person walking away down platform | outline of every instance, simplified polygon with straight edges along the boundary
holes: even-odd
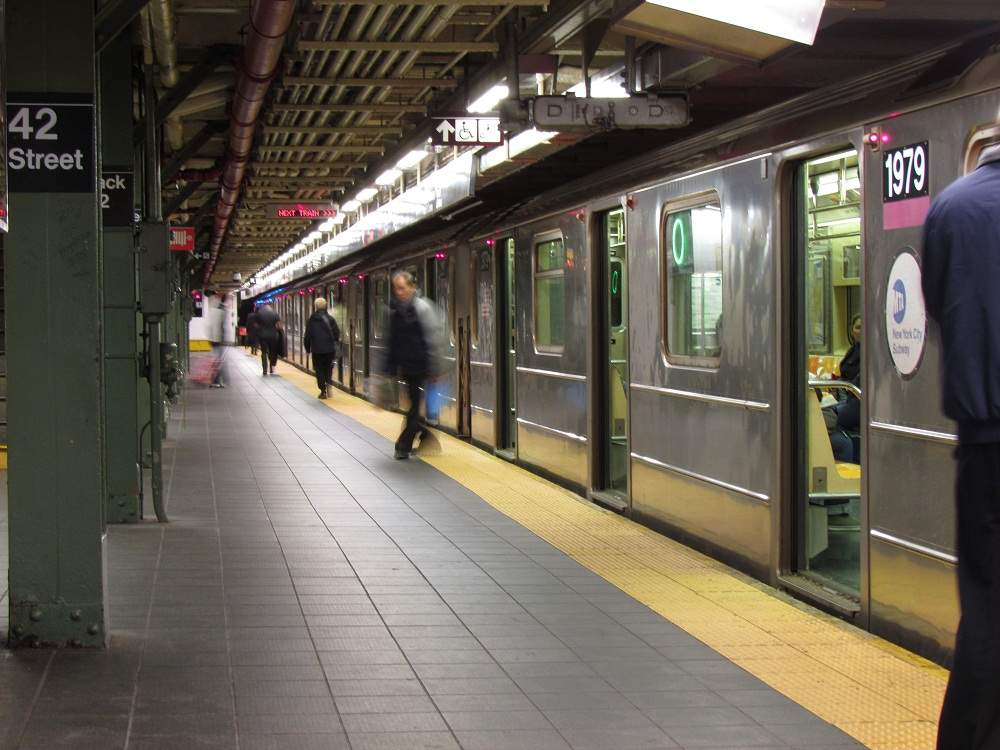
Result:
[[[922,282],[927,312],[940,326],[943,409],[958,424],[957,475],[956,487],[958,579],[961,612],[952,667],[939,722],[938,750],[995,750],[1000,747],[1000,365],[1000,168],[1000,144],[984,150],[974,171],[951,184],[933,201],[925,224]]]
[[[250,349],[252,355],[256,355],[258,347],[257,338],[257,333],[259,325],[257,314],[257,310],[252,310],[247,317],[247,333],[246,342]]]
[[[225,388],[223,368],[225,356],[224,344],[225,296],[220,294],[216,296],[216,304],[212,307],[209,322],[209,335],[211,343],[213,360],[212,365],[213,376],[210,387],[215,388]]]
[[[319,297],[314,300],[314,312],[307,322],[303,342],[305,352],[311,353],[318,386],[320,399],[327,399],[329,395],[329,388],[332,383],[332,371],[340,338],[340,331],[335,320],[327,311],[328,302],[325,298]]]
[[[257,313],[257,342],[260,347],[263,375],[267,375],[269,371],[273,375],[280,351],[282,333],[279,329],[280,318],[275,310],[269,305],[264,305]]]
[[[395,459],[407,459],[413,448],[413,442],[419,433],[422,442],[431,434],[421,418],[420,409],[423,390],[429,378],[435,377],[440,372],[440,326],[437,314],[430,302],[416,295],[415,280],[410,272],[400,271],[392,276],[393,297],[391,304],[388,351],[385,369],[388,377],[401,376],[406,384],[409,406],[404,427],[395,445]]]

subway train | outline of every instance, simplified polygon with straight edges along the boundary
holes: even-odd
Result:
[[[974,165],[981,148],[1000,140],[1000,55],[986,54],[956,75],[954,61],[922,59],[808,94],[524,200],[508,211],[375,252],[362,251],[264,298],[273,302],[286,324],[290,362],[310,367],[300,341],[314,295],[327,295],[346,342],[333,376],[342,388],[364,396],[366,378],[377,369],[387,338],[391,274],[400,268],[414,273],[421,291],[445,311],[448,329],[448,395],[440,415],[440,427],[716,557],[759,579],[943,663],[950,657],[958,615],[953,500],[955,427],[940,411],[938,331],[924,316],[920,286],[921,226],[931,198]],[[860,353],[860,375],[848,380],[840,361],[855,342]],[[861,416],[853,429],[840,426],[835,415],[853,398]]]

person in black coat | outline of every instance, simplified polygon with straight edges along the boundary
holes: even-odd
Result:
[[[340,331],[335,320],[327,311],[328,302],[325,298],[320,297],[314,301],[314,312],[307,322],[303,339],[303,345],[306,352],[311,353],[319,391],[319,399],[329,398],[329,387],[332,382],[332,369],[336,356],[340,339]]]
[[[282,333],[279,328],[280,318],[276,311],[269,305],[265,305],[257,311],[257,340],[261,350],[261,359],[263,371],[263,375],[267,375],[269,371],[273,374],[281,348]]]
[[[406,383],[409,401],[409,407],[404,428],[396,442],[394,458],[405,459],[409,457],[415,438],[420,435],[422,441],[430,434],[420,415],[421,400],[427,380],[436,376],[440,368],[440,332],[435,310],[428,301],[416,295],[416,283],[411,273],[400,271],[392,276],[393,299],[391,303],[388,352],[385,370],[390,377],[401,376]]]
[[[957,521],[957,567],[960,616],[951,671],[939,722],[937,750],[991,750],[1000,747],[1000,366],[1000,199],[1000,144],[983,149],[976,169],[953,183],[934,199],[926,219],[922,263],[922,286],[928,316],[938,324],[943,412],[958,424],[956,499]]]
[[[862,315],[856,314],[852,319],[850,335],[852,343],[839,364],[840,380],[853,382],[860,376],[861,360]]]

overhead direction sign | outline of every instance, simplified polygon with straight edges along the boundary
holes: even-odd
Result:
[[[195,244],[195,231],[194,227],[184,227],[172,226],[170,229],[170,244],[169,249],[173,252],[189,252],[194,250]]]
[[[533,126],[541,130],[555,130],[562,131],[603,129],[678,128],[687,125],[690,120],[689,106],[685,96],[636,96],[624,98],[594,98],[570,96],[542,96],[534,98],[531,103],[531,118]]]
[[[503,132],[501,128],[499,115],[494,114],[475,116],[471,115],[467,116],[434,117],[435,124],[432,130],[432,143],[436,145],[473,145],[494,146],[503,143]]]
[[[50,193],[86,193],[95,191],[94,105],[91,97],[74,94],[45,93],[40,95],[22,94],[10,94],[6,105],[7,121],[7,154],[10,186],[11,192]]]
[[[286,203],[267,204],[267,217],[279,219],[316,219],[337,217],[338,207],[328,202],[294,202],[290,201]]]

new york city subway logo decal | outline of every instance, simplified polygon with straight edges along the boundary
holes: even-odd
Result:
[[[921,271],[913,251],[907,247],[897,255],[890,268],[885,288],[885,320],[887,342],[893,365],[903,378],[913,375],[920,365],[926,342],[926,314],[921,284]]]

